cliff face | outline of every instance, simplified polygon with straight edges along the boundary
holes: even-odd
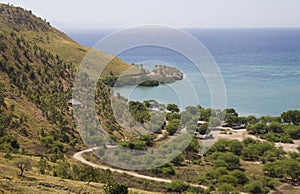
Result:
[[[168,66],[160,65],[156,65],[152,71],[142,68],[143,67],[139,65],[135,65],[130,68],[135,68],[140,69],[141,74],[126,74],[114,79],[115,83],[109,85],[115,85],[113,86],[119,87],[129,85],[137,85],[150,87],[153,86],[158,86],[160,82],[161,83],[163,84],[168,83],[172,83],[179,80],[183,80],[184,74],[177,69],[178,68]]]
[[[174,67],[160,65],[156,65],[152,72],[153,72],[155,76],[157,76],[168,79],[173,80],[182,80],[184,76],[185,75],[176,68]]]

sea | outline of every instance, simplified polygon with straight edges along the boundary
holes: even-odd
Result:
[[[244,28],[242,29],[182,29],[201,42],[207,49],[219,67],[224,83],[226,94],[226,107],[235,109],[240,115],[244,116],[253,115],[258,117],[263,115],[278,116],[283,112],[289,110],[300,109],[300,28]],[[166,104],[173,103],[178,104],[181,109],[187,106],[200,104],[203,107],[211,107],[212,99],[209,88],[205,79],[201,74],[195,72],[190,61],[172,50],[153,46],[144,46],[146,47],[133,48],[117,56],[129,64],[142,64],[147,68],[151,68],[155,65],[169,65],[174,66],[185,73],[186,79],[169,84],[162,84],[156,87],[127,86],[113,89],[116,91],[130,100],[140,101],[153,99]],[[89,30],[80,30],[71,30],[66,33],[74,39],[74,40],[85,46],[91,47],[117,29]],[[186,86],[187,81],[193,85],[196,91],[196,99],[191,99],[191,89]]]

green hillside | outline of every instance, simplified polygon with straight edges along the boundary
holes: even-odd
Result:
[[[29,11],[16,7],[0,4],[0,76],[1,94],[4,98],[4,102],[1,105],[1,119],[7,119],[6,125],[1,128],[2,135],[12,136],[16,139],[20,145],[20,149],[23,149],[30,153],[40,154],[51,148],[51,145],[45,145],[44,141],[51,136],[54,137],[54,142],[64,144],[65,149],[61,150],[63,153],[73,149],[81,140],[75,129],[72,119],[72,109],[67,102],[71,99],[72,87],[72,83],[76,74],[76,70],[84,57],[90,49],[80,45],[63,33],[54,28],[45,20],[35,16]],[[109,75],[117,75],[128,68],[129,65],[117,58],[99,51],[94,51],[99,56],[96,58],[105,61],[112,58],[113,59],[105,70],[102,76]],[[108,89],[102,88],[97,102],[101,103],[109,103]],[[104,116],[99,117],[106,126],[118,126]],[[101,112],[110,112],[110,108],[103,104],[109,109]]]

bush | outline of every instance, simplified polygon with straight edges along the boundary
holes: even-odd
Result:
[[[276,122],[272,122],[267,126],[269,127],[267,127],[269,132],[278,133],[283,133],[284,132],[280,123]]]
[[[172,160],[172,162],[173,164],[178,166],[181,165],[185,158],[183,154],[182,153],[180,154]]]
[[[177,119],[176,119],[169,121],[169,122],[165,129],[168,131],[169,135],[174,135],[178,129],[179,127],[180,121]]]
[[[167,184],[167,186],[166,186],[168,191],[174,192],[178,192],[180,193],[185,191],[189,189],[189,185],[179,180],[174,180],[176,181],[173,181]]]
[[[221,122],[219,118],[215,117],[210,117],[208,125],[210,127],[216,127],[221,125]]]
[[[286,134],[287,134],[293,139],[299,139],[300,137],[300,126],[290,125],[286,125],[285,127],[284,125],[284,130]]]
[[[245,189],[251,193],[254,194],[265,194],[269,192],[269,190],[268,189],[264,189],[263,186],[262,182],[256,181],[255,182],[251,182],[246,185],[245,184]]]
[[[218,178],[218,180],[219,183],[226,183],[230,184],[234,186],[236,186],[238,182],[238,179],[233,176],[229,175],[224,175]]]
[[[41,137],[40,142],[41,140],[41,142],[44,146],[49,148],[50,146],[51,148],[52,143],[53,145],[54,140],[53,136],[47,136],[45,137]]]
[[[168,104],[167,106],[167,110],[171,111],[173,114],[175,112],[179,112],[179,109],[177,105],[175,104]]]
[[[224,183],[220,185],[217,190],[221,193],[224,194],[230,194],[237,193],[235,188],[231,184],[225,183]]]
[[[242,143],[240,141],[236,140],[231,140],[233,141],[228,141],[228,145],[229,149],[228,151],[232,152],[236,155],[241,155],[242,150],[244,147]]]
[[[175,175],[176,173],[176,171],[174,169],[172,164],[171,163],[167,163],[161,166],[151,170],[154,173],[158,173],[166,175]]]
[[[19,148],[19,145],[16,139],[10,136],[3,136],[5,137],[0,137],[0,149],[1,151],[9,153],[10,152],[17,152]]]
[[[290,110],[286,112],[283,112],[281,115],[282,120],[286,123],[291,123],[296,125],[300,124],[300,111],[298,110]]]
[[[239,184],[243,185],[249,182],[249,180],[244,172],[243,172],[239,170],[235,170],[231,172],[228,174],[236,178],[237,180],[237,184]]]
[[[219,155],[217,159],[219,160],[223,160],[225,162],[226,166],[227,169],[229,170],[233,170],[239,168],[240,164],[240,162],[239,157],[230,152],[226,153],[223,153]]]
[[[176,119],[180,120],[181,116],[179,113],[167,113],[166,118],[167,121],[172,121],[170,120]]]
[[[125,184],[121,184],[114,182],[110,182],[104,186],[104,188],[105,194],[128,194],[128,186],[124,185]]]

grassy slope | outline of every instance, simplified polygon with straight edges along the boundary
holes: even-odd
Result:
[[[54,56],[58,56],[67,64],[71,64],[71,68],[65,73],[72,74],[70,78],[62,77],[60,78],[65,87],[68,87],[68,83],[72,82],[72,78],[75,74],[74,70],[77,69],[83,59],[90,50],[91,49],[80,45],[63,33],[52,27],[44,20],[33,15],[28,11],[21,8],[0,4],[0,33],[4,37],[2,43],[6,48],[3,55],[9,58],[6,59],[1,57],[1,51],[0,54],[0,59],[7,61],[9,65],[13,66],[16,71],[25,71],[17,66],[22,66],[29,61],[22,55],[18,60],[13,58],[11,55],[14,47],[16,47],[15,38],[12,38],[10,34],[15,33],[17,38],[24,38],[29,45],[29,48],[27,52],[33,60],[30,64],[33,69],[42,68],[44,61],[38,59],[39,56],[35,56],[33,49],[35,45],[46,50],[46,52],[50,52]],[[14,115],[18,118],[22,117],[26,117],[28,121],[24,127],[24,129],[28,132],[29,136],[27,137],[17,135],[17,138],[22,142],[21,147],[31,150],[37,142],[37,131],[43,127],[48,131],[57,127],[43,117],[40,108],[30,101],[26,95],[18,95],[12,92],[12,91],[20,89],[10,82],[11,77],[4,71],[5,67],[0,66],[0,82],[4,83],[6,88],[6,102],[8,105],[13,104],[15,105]],[[97,61],[111,61],[103,73],[104,76],[110,73],[117,75],[131,66],[116,57],[114,57],[99,51],[92,51],[97,54]],[[68,120],[72,120],[70,113],[65,115]],[[23,50],[18,48],[18,52],[22,54]],[[56,61],[52,61],[54,65],[58,65]],[[41,87],[49,87],[48,85],[44,85]]]
[[[56,54],[60,56],[65,60],[72,63],[77,67],[90,49],[90,48],[82,46],[73,40],[65,34],[54,28],[48,23],[44,20],[33,15],[32,15],[30,11],[26,11],[21,8],[16,7],[8,6],[4,4],[0,4],[1,15],[0,20],[0,24],[1,30],[4,30],[8,32],[13,31],[17,32],[19,35],[23,36],[30,42],[39,46],[56,55]],[[113,59],[110,63],[109,67],[106,69],[106,73],[112,72],[118,74],[122,72],[130,66],[121,60],[113,57],[105,53],[98,51],[97,53],[104,59]]]
[[[0,153],[0,192],[3,193],[92,193],[104,193],[104,185],[100,183],[96,183],[92,182],[88,185],[86,182],[64,179],[58,177],[54,177],[49,175],[42,175],[38,173],[37,165],[38,159],[37,157],[28,156],[12,155],[12,159],[8,159],[4,158],[4,154]],[[18,176],[19,172],[17,168],[13,166],[14,161],[20,158],[29,158],[32,162],[32,170],[24,172],[24,176],[22,177]],[[141,194],[151,194],[155,192],[146,191],[138,189],[130,188],[129,191],[134,192]]]
[[[0,4],[0,33],[1,37],[0,46],[6,48],[0,51],[0,61],[5,63],[0,63],[0,82],[5,84],[5,101],[6,107],[4,112],[13,114],[13,120],[18,121],[22,118],[26,118],[26,122],[20,127],[16,129],[7,129],[6,133],[18,139],[21,149],[25,149],[27,156],[15,155],[14,158],[30,157],[36,164],[36,159],[33,155],[39,155],[44,153],[48,150],[42,146],[39,140],[39,136],[38,132],[42,127],[48,132],[59,129],[57,125],[50,122],[43,114],[39,106],[29,99],[25,90],[21,91],[19,87],[12,82],[12,78],[7,71],[8,67],[12,66],[15,72],[19,72],[20,77],[29,73],[24,71],[24,64],[30,63],[30,68],[37,74],[37,70],[47,66],[54,68],[59,65],[58,61],[62,59],[64,64],[72,65],[65,70],[64,75],[50,81],[50,84],[46,84],[39,75],[36,79],[42,84],[38,86],[32,81],[27,82],[30,88],[39,87],[46,88],[46,91],[53,87],[53,82],[58,80],[62,83],[63,87],[69,87],[76,70],[84,57],[90,49],[80,45],[64,34],[52,27],[43,20],[31,14],[32,13],[21,8]],[[10,160],[3,158],[4,153],[0,153],[0,192],[3,191],[10,193],[25,193],[29,192],[40,193],[49,193],[78,192],[85,191],[88,193],[101,193],[103,188],[102,184],[91,184],[94,186],[87,186],[83,182],[67,180],[45,175],[39,175],[35,166],[30,172],[25,172],[25,178],[17,177],[18,171],[12,164],[14,159]],[[93,51],[97,53],[97,58],[105,61],[112,60],[104,72],[104,76],[110,73],[117,75],[131,66],[121,60],[99,51]],[[46,63],[44,58],[40,57],[40,52],[35,53],[33,48],[36,46],[43,49],[54,57],[58,56],[59,60],[50,58]],[[16,44],[18,38],[25,39],[25,42],[29,44],[26,51],[30,59],[26,59],[24,50],[25,46],[21,42],[21,47]],[[64,118],[71,122],[72,120],[70,109],[64,112]],[[15,46],[19,54],[19,58],[14,58],[12,55]],[[71,136],[80,138],[73,127]],[[139,193],[151,193],[138,190],[131,189],[135,191]],[[9,110],[10,105],[14,105],[14,111]],[[65,145],[74,152],[76,148]],[[13,32],[15,36],[10,35]],[[79,145],[78,149],[83,145]]]

